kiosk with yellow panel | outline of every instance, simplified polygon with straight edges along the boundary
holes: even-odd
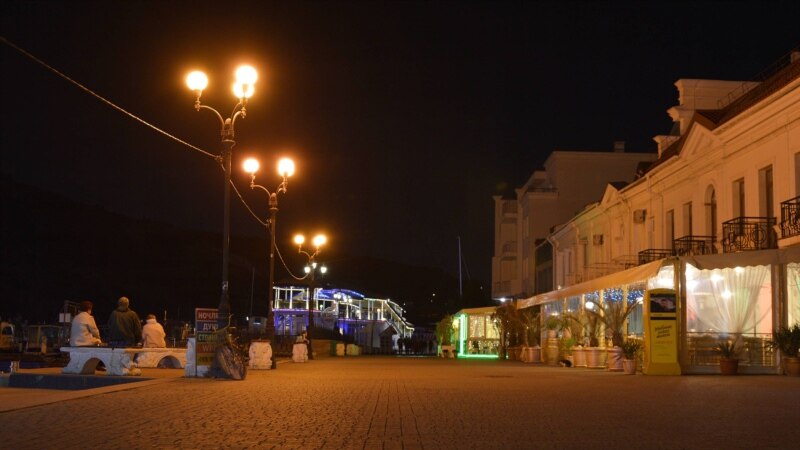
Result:
[[[677,316],[679,310],[675,291],[670,289],[653,289],[646,292],[644,304],[645,308],[644,320],[645,332],[645,346],[643,372],[648,375],[680,375],[681,371],[678,359],[678,334],[679,330]]]

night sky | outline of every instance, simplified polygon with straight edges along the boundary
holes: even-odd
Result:
[[[234,181],[260,216],[268,214],[264,194],[250,191],[241,163],[248,156],[258,156],[264,168],[257,180],[273,189],[279,181],[272,168],[280,156],[294,157],[298,169],[280,203],[278,242],[286,252],[291,250],[290,237],[295,231],[326,232],[335,251],[458,272],[457,239],[459,235],[469,276],[489,284],[493,239],[493,195],[520,186],[553,150],[611,150],[614,140],[625,140],[629,151],[656,151],[652,136],[669,133],[671,122],[665,110],[678,103],[674,82],[680,78],[751,80],[800,43],[799,2],[264,2],[26,2],[0,2],[3,37],[131,113],[196,146],[217,154],[220,134],[213,114],[193,110],[193,94],[184,86],[184,76],[195,67],[207,71],[211,83],[202,100],[227,113],[235,103],[230,91],[235,66],[244,61],[259,69],[260,77],[245,120],[237,122],[237,145],[234,151]],[[156,219],[184,227],[219,231],[222,221],[222,173],[214,160],[166,137],[115,110],[6,45],[0,44],[2,87],[2,176],[132,217]],[[232,233],[252,235],[264,232],[239,203],[232,204]]]

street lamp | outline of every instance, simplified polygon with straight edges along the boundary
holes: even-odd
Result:
[[[308,278],[310,275],[309,290],[309,294],[307,307],[308,311],[308,322],[306,327],[308,343],[308,359],[313,360],[311,331],[313,327],[313,320],[311,303],[314,297],[316,287],[315,282],[315,278],[317,270],[323,275],[327,272],[327,268],[323,265],[318,265],[315,259],[320,251],[320,247],[324,245],[327,241],[326,235],[318,234],[313,238],[312,243],[314,247],[313,253],[305,252],[302,247],[305,241],[305,237],[301,234],[294,236],[294,241],[298,248],[298,252],[305,255],[308,259],[308,264],[303,268]]]
[[[276,247],[275,239],[278,204],[277,193],[286,193],[288,185],[288,177],[293,175],[295,168],[294,163],[291,159],[285,158],[281,159],[278,164],[278,172],[282,180],[276,189],[272,192],[262,185],[255,184],[255,175],[260,166],[259,162],[253,158],[249,158],[244,163],[244,170],[252,175],[250,185],[251,189],[259,188],[266,192],[269,202],[270,218],[267,224],[269,228],[270,239],[269,266],[269,283],[267,309],[267,336],[271,345],[275,345],[275,333],[273,309],[274,297],[274,255]],[[277,366],[274,356],[275,350],[273,349],[271,360],[271,368],[276,370]]]
[[[217,159],[222,163],[225,172],[223,226],[223,244],[222,291],[218,311],[218,327],[223,328],[228,326],[231,314],[230,309],[228,269],[229,263],[230,208],[231,153],[235,142],[234,126],[237,119],[246,117],[246,105],[248,100],[254,93],[254,85],[257,79],[257,72],[253,67],[245,65],[239,67],[235,73],[236,80],[233,86],[233,91],[238,101],[234,107],[230,117],[225,118],[215,109],[201,103],[200,99],[203,91],[208,86],[208,77],[201,71],[192,71],[185,80],[189,88],[197,94],[194,106],[196,110],[206,109],[213,112],[219,120],[221,129],[222,153]]]

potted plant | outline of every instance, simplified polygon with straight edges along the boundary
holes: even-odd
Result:
[[[562,327],[562,322],[560,318],[556,316],[551,316],[546,319],[545,325],[547,332],[547,338],[549,339],[556,338],[558,330]]]
[[[720,365],[720,373],[723,375],[735,375],[738,370],[739,358],[738,360],[739,349],[734,340],[723,339],[719,341],[715,348],[715,350],[719,353],[720,357],[719,363]]]
[[[497,308],[491,319],[497,324],[500,336],[500,348],[499,352],[502,359],[506,359],[506,354],[508,360],[519,360],[521,349],[519,343],[521,335],[520,328],[519,312],[513,303],[507,303]]]
[[[622,352],[620,348],[624,341],[624,326],[629,315],[635,310],[637,303],[623,300],[612,301],[608,300],[592,309],[587,309],[587,313],[591,316],[595,316],[606,326],[607,332],[610,332],[612,343],[612,347],[607,349],[608,357],[608,369],[612,371],[622,371]]]
[[[559,347],[557,336],[557,332],[562,326],[562,320],[557,316],[549,316],[545,322],[545,327],[547,330],[547,338],[546,359],[547,365],[558,365]]]
[[[585,314],[582,317],[586,333],[586,338],[588,341],[588,346],[584,348],[587,368],[605,368],[605,352],[599,346],[600,321],[599,316],[592,314]]]
[[[522,361],[529,363],[537,363],[541,362],[541,349],[539,345],[540,333],[540,315],[537,307],[525,309],[519,311],[519,326],[522,337],[523,344],[522,353]]]
[[[448,351],[451,358],[454,350],[452,345],[453,331],[453,318],[449,315],[445,315],[436,325],[436,335],[439,345],[439,350],[438,354],[441,356],[445,356],[443,352]]]
[[[584,342],[585,334],[585,327],[578,316],[567,314],[563,318],[564,328],[569,330],[569,334],[574,341],[574,343],[570,350],[572,361],[574,367],[586,367],[586,353],[582,343]]]
[[[568,338],[563,338],[561,341],[561,346],[563,358],[572,362],[572,365],[575,365],[575,361],[573,355],[574,348],[578,341],[574,338],[570,337]]]
[[[796,324],[789,328],[783,327],[773,332],[773,339],[768,343],[772,348],[781,351],[783,368],[785,374],[791,376],[800,376],[800,357],[798,354],[800,351],[800,324]]]
[[[635,339],[629,339],[622,343],[621,347],[623,355],[623,370],[625,374],[635,375],[637,367],[638,355],[642,347],[642,341]]]

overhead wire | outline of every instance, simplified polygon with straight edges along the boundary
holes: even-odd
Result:
[[[7,45],[21,53],[38,64],[45,68],[101,101],[122,113],[128,116],[150,128],[200,153],[218,160],[218,156],[193,145],[169,133],[150,123],[117,105],[104,97],[96,93],[87,87],[66,75],[8,40],[4,36],[0,36],[0,40]]]
[[[198,147],[183,140],[150,123],[143,119],[119,106],[53,67],[17,45],[0,34],[0,41],[51,72],[60,77],[109,106],[157,132],[195,151],[212,158],[218,162],[221,162],[221,157]],[[269,222],[261,220],[245,200],[231,179],[229,182],[240,201],[253,218],[266,228],[268,236],[271,241]],[[286,263],[276,244],[276,251],[282,264],[288,273],[296,280],[303,280],[307,277],[296,277]],[[222,170],[225,170],[224,165],[220,164]]]

